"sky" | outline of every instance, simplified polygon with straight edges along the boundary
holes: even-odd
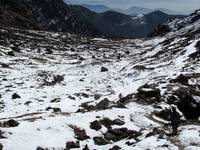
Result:
[[[75,4],[103,4],[109,6],[113,8],[129,8],[132,6],[138,6],[148,8],[164,8],[173,10],[178,11],[186,12],[190,12],[197,9],[200,9],[200,0],[65,0]]]

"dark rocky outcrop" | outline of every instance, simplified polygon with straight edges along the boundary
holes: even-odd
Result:
[[[173,83],[179,83],[184,85],[188,85],[189,78],[186,76],[182,74],[180,74],[180,75],[175,78],[176,79],[171,79],[170,82]]]
[[[199,101],[195,100],[193,96],[197,95],[195,94],[200,94],[196,91],[195,93],[195,89],[190,89],[183,87],[178,89],[174,91],[173,90],[173,94],[178,97],[178,102],[176,104],[178,108],[183,114],[186,119],[193,119],[191,120],[195,119],[195,120],[199,118],[200,116],[200,105]]]
[[[139,88],[138,89],[138,94],[137,92],[136,97],[139,103],[140,102],[146,104],[152,104],[158,102],[160,102],[161,98],[160,89],[156,88],[153,86],[146,84],[144,85]]]

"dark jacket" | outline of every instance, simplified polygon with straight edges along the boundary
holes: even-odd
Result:
[[[172,124],[177,125],[180,123],[180,119],[181,117],[178,112],[177,112],[175,108],[172,108],[172,110],[170,114],[170,119]]]

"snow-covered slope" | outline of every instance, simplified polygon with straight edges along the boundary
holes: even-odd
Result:
[[[195,35],[197,31],[199,33],[200,16],[200,10],[196,10],[196,11],[187,17],[183,18],[185,19],[180,19],[176,18],[172,20],[170,20],[165,23],[161,24],[155,32],[154,34],[157,35],[163,35],[167,33],[171,34],[171,35],[175,33],[177,37],[177,34],[182,35],[186,35],[189,31],[191,35],[193,31]]]
[[[199,60],[200,42],[200,37],[198,32],[191,32],[191,30],[200,28],[197,19],[194,23],[186,26],[174,34],[170,33],[164,37],[157,37],[149,39],[123,40],[119,41],[103,39],[95,39],[62,33],[41,32],[30,30],[22,30],[6,28],[0,28],[0,62],[1,66],[0,73],[0,120],[1,132],[0,143],[2,143],[4,150],[41,150],[45,149],[52,150],[59,150],[68,149],[73,146],[79,149],[95,149],[99,150],[116,149],[120,148],[128,150],[132,149],[141,150],[148,149],[157,150],[200,149],[199,125],[198,116],[199,118],[200,87],[199,83],[200,79],[200,64]],[[168,136],[171,131],[169,124],[169,109],[171,105],[176,105],[179,111],[182,115],[182,122],[176,137]],[[190,29],[190,32],[181,32],[185,28]],[[195,119],[195,121],[188,121],[188,119]],[[76,143],[68,143],[71,141],[78,142]]]

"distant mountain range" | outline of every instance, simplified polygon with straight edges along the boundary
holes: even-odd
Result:
[[[128,9],[121,9],[111,8],[105,5],[93,5],[83,4],[82,6],[87,8],[91,10],[92,11],[99,13],[101,13],[107,11],[114,11],[129,15],[136,16],[134,15],[147,14],[158,10],[170,15],[180,15],[185,13],[176,11],[163,8],[152,9],[140,7],[132,7]]]
[[[19,28],[28,29],[35,29],[60,32],[66,32],[79,34],[97,37],[101,36],[115,38],[132,38],[145,37],[152,33],[157,26],[162,23],[173,17],[182,17],[180,16],[168,15],[160,11],[156,11],[143,15],[135,17],[121,13],[113,11],[107,11],[102,13],[98,13],[91,11],[83,6],[73,5],[68,5],[62,0],[42,0],[38,1],[22,0],[0,0],[0,25],[2,26]]]

